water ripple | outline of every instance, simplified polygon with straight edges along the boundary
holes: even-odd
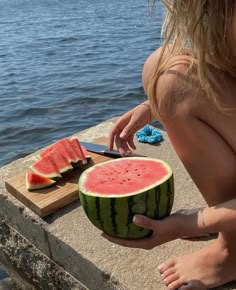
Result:
[[[1,0],[0,5],[0,68],[0,166],[30,153],[56,140],[87,128],[105,120],[123,113],[145,99],[141,77],[143,64],[148,55],[161,43],[160,36],[160,24],[154,16],[151,20],[148,15],[146,1],[137,3],[124,0],[117,1],[103,0],[94,1],[59,0]],[[161,5],[157,3],[158,8],[156,15],[160,17]]]

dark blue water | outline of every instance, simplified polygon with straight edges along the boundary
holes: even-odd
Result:
[[[8,275],[5,271],[0,268],[0,280],[4,279],[8,277]]]
[[[162,5],[157,2],[153,17],[149,16],[146,1],[106,0],[0,0],[0,165],[4,165],[18,158],[26,155],[58,139],[85,129],[114,116],[120,115],[140,102],[145,99],[141,81],[142,67],[145,60],[152,51],[161,44],[160,37],[160,30],[162,18]]]

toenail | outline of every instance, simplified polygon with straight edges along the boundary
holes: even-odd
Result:
[[[168,284],[168,279],[165,279],[163,280],[165,284]]]
[[[158,270],[162,270],[160,269],[164,268],[165,264],[164,263],[162,264],[159,266],[158,265]]]

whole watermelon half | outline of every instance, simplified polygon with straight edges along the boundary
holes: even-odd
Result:
[[[141,214],[149,217],[153,219],[162,219],[170,214],[173,205],[174,195],[174,182],[172,170],[168,164],[162,160],[144,157],[126,157],[124,158],[110,160],[96,165],[85,170],[80,177],[79,182],[79,189],[81,204],[88,218],[97,228],[110,235],[122,238],[133,239],[137,239],[142,238],[151,234],[151,230],[142,228],[134,224],[132,220],[135,214]]]

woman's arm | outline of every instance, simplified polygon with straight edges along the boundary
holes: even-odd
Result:
[[[219,204],[219,205],[203,209],[202,214],[200,211],[198,214],[198,222],[199,226],[203,231],[204,229],[204,224],[205,222],[205,227],[208,232],[211,233],[221,232],[236,231],[236,198],[229,201]]]

